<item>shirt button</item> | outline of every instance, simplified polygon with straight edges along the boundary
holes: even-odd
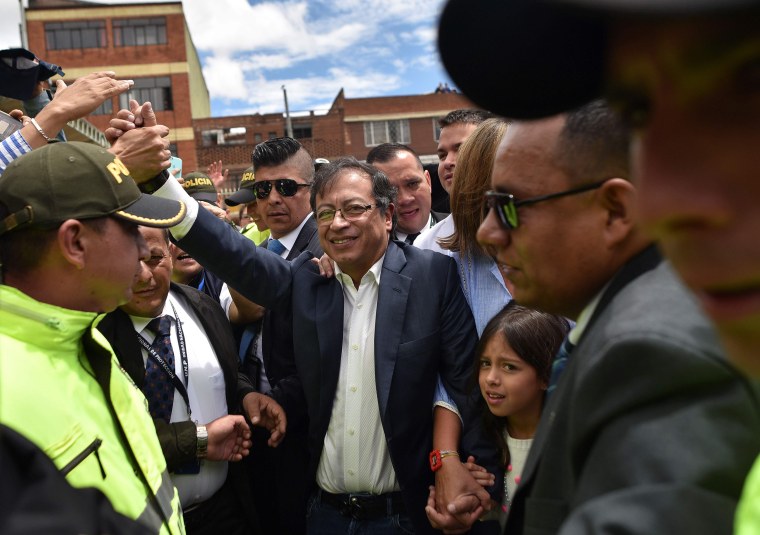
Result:
[[[348,470],[348,474],[351,476],[355,475],[354,474],[354,471],[352,470]]]
[[[350,389],[351,392],[355,392],[357,391],[357,387],[355,386],[351,386]]]
[[[358,346],[359,347],[357,344],[353,344],[352,347],[353,350],[358,350]]]
[[[363,306],[362,302],[361,304],[360,302],[358,305],[357,303],[357,308],[361,309]]]
[[[349,431],[348,432],[350,436],[353,436],[355,433],[354,429],[349,429]]]

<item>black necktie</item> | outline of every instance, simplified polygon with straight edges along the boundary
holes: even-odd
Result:
[[[146,372],[144,388],[144,393],[149,403],[149,412],[155,418],[160,418],[169,423],[172,411],[174,396],[174,385],[163,369],[153,358],[149,357],[146,364]],[[170,331],[171,323],[171,316],[166,315],[153,319],[146,328],[157,334],[151,346],[165,362],[170,369],[174,372],[174,355],[171,343]]]
[[[419,232],[416,233],[408,234],[405,240],[405,243],[410,244],[410,245],[414,243],[415,239],[419,236]]]

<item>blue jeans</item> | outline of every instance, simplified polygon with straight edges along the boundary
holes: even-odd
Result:
[[[361,520],[346,516],[333,506],[318,501],[315,494],[309,500],[307,511],[307,535],[405,535],[414,534],[414,528],[407,514],[399,514],[368,520]]]

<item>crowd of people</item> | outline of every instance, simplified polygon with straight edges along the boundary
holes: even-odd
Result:
[[[44,107],[11,112],[19,128],[0,142],[0,484],[2,533],[459,534],[760,534],[760,401],[756,386],[760,334],[753,139],[758,138],[756,82],[758,8],[751,3],[628,0],[625,7],[605,1],[449,0],[440,18],[439,45],[444,63],[458,87],[482,109],[453,110],[440,120],[438,179],[450,198],[451,214],[432,211],[431,177],[413,148],[394,142],[372,147],[363,162],[351,157],[316,159],[296,140],[285,136],[257,144],[237,191],[224,199],[217,187],[227,177],[221,161],[179,178],[170,173],[169,128],[160,124],[149,102],[132,102],[114,115],[105,133],[111,148],[55,139],[63,126],[133,86],[107,71],[62,83]],[[39,102],[45,79],[61,69],[23,55],[35,75],[0,81]],[[502,47],[510,51],[497,65],[490,58]]]

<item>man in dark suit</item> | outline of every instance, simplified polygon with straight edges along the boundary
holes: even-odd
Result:
[[[296,372],[280,380],[271,393],[291,415],[307,409],[309,421],[309,479],[316,483],[309,508],[308,532],[344,533],[357,524],[372,532],[397,526],[419,533],[433,532],[423,512],[429,485],[438,479],[447,480],[465,470],[453,450],[435,465],[435,478],[427,461],[432,446],[453,448],[433,430],[432,408],[437,374],[463,414],[464,430],[460,456],[473,455],[496,473],[496,449],[485,441],[466,388],[473,369],[473,351],[477,338],[472,317],[461,290],[456,267],[451,258],[388,241],[393,225],[393,188],[383,174],[370,166],[348,158],[322,167],[312,187],[311,204],[319,222],[320,243],[337,265],[336,278],[323,278],[307,253],[290,263],[251,244],[189,200],[190,224],[173,229],[180,245],[250,298],[291,318]],[[157,195],[186,198],[178,183],[165,175]],[[226,257],[239,259],[235,264],[224,261]],[[467,484],[467,490],[475,494],[479,490]]]
[[[257,145],[252,153],[253,169],[253,181],[242,182],[240,189],[225,201],[232,206],[257,201],[257,208],[265,224],[269,226],[272,235],[259,246],[272,250],[287,260],[293,260],[306,250],[318,257],[323,254],[319,241],[316,224],[309,205],[309,187],[301,187],[312,183],[314,176],[314,165],[311,157],[298,141],[292,138],[285,137],[265,141]],[[264,429],[254,429],[253,448],[258,454],[248,460],[251,470],[251,482],[256,502],[268,514],[262,517],[263,532],[275,535],[281,533],[296,535],[305,532],[305,514],[308,480],[306,473],[308,466],[308,449],[306,445],[307,424],[304,418],[293,418],[288,423],[288,433],[276,450],[267,447],[268,435]],[[292,324],[289,317],[284,317],[278,309],[266,311],[262,324],[249,325],[242,337],[240,352],[258,391],[269,394],[281,378],[294,373],[293,366]],[[293,184],[282,184],[283,179]]]
[[[385,174],[393,186],[397,188],[396,208],[397,222],[395,230],[395,239],[412,244],[422,231],[431,227],[447,215],[432,211],[431,177],[414,150],[407,146],[399,143],[384,143],[370,150],[367,156],[366,161]]]
[[[167,231],[142,227],[140,231],[150,250],[150,260],[143,261],[141,273],[134,285],[132,301],[105,316],[98,328],[111,343],[122,367],[146,395],[162,448],[173,482],[179,491],[188,533],[250,533],[258,530],[256,515],[242,466],[226,461],[239,461],[249,453],[250,433],[246,420],[238,414],[241,402],[253,389],[245,377],[238,373],[237,353],[228,321],[219,305],[206,295],[191,287],[170,283],[172,269]],[[170,317],[168,333],[171,357],[157,351],[152,342],[161,336],[152,326],[152,319]],[[164,406],[152,397],[155,379],[152,369],[157,363],[158,376],[168,380],[172,394]],[[163,370],[158,358],[163,359],[172,373]]]
[[[477,235],[480,242],[490,248],[514,289],[513,298],[521,304],[565,315],[578,321],[555,361],[551,391],[507,519],[506,533],[551,533],[704,534],[729,533],[744,478],[760,448],[760,410],[754,388],[726,361],[711,326],[637,222],[635,186],[628,180],[628,132],[604,103],[597,101],[570,113],[538,121],[512,123],[498,150],[492,177],[493,190],[485,197],[490,210]]]

